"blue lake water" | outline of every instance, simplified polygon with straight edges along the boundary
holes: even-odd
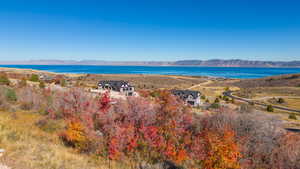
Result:
[[[243,79],[250,78],[259,78],[269,76],[285,74],[300,73],[300,68],[260,68],[222,67],[195,67],[187,66],[189,67],[177,66],[102,66],[80,65],[0,65],[0,67],[20,68],[31,69],[60,73],[71,73],[108,74],[150,74],[173,75],[177,75],[200,76],[210,76],[232,78],[239,78]]]

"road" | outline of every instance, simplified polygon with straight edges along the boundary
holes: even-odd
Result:
[[[232,95],[232,91],[226,91],[222,93],[224,94],[223,95],[234,99],[237,100],[249,103],[254,103],[254,104],[266,107],[269,105],[267,104],[261,103],[251,99],[248,99],[235,96]],[[291,108],[282,107],[274,105],[272,105],[273,108],[286,111],[297,113],[300,113],[300,110],[290,109]]]
[[[296,99],[300,99],[300,96],[265,96],[267,97],[263,97],[252,99],[255,100],[265,100],[275,98],[281,98]]]
[[[211,80],[207,80],[209,81],[203,82],[202,83],[189,87],[188,90],[189,90],[199,87],[210,84],[211,83],[213,82]]]
[[[285,128],[285,130],[296,133],[300,133],[300,129],[294,128]]]

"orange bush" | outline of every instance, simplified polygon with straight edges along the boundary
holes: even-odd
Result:
[[[229,131],[225,131],[223,135],[219,135],[214,132],[208,131],[203,133],[204,141],[203,146],[205,153],[206,156],[204,156],[203,163],[203,167],[207,169],[236,169],[240,168],[238,161],[241,156],[239,152],[238,146],[236,144],[234,140],[234,134],[232,131],[228,130]]]
[[[61,137],[65,142],[65,143],[69,145],[77,148],[82,151],[85,150],[88,142],[88,139],[85,134],[84,127],[81,123],[80,121],[76,120],[72,120],[68,122],[67,126],[65,131],[60,135]]]

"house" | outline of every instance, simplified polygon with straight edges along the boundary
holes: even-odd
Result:
[[[50,83],[55,79],[53,77],[46,74],[39,74],[39,80],[41,80],[48,83]]]
[[[201,100],[200,99],[201,93],[199,91],[187,90],[171,90],[171,93],[176,96],[177,96],[181,99],[188,104],[189,104],[194,107],[199,106],[201,104]]]
[[[114,91],[119,92],[124,95],[127,96],[133,96],[135,94],[134,90],[134,86],[130,85],[128,82],[124,81],[107,80],[103,80],[105,81],[100,81],[98,84],[98,89],[106,90],[110,90]]]

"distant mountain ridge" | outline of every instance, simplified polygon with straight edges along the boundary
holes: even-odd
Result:
[[[233,59],[229,60],[215,59],[210,60],[190,60],[168,61],[114,61],[92,60],[83,60],[79,61],[73,60],[39,60],[17,61],[0,61],[0,65],[122,65],[127,66],[125,65],[148,66],[186,66],[221,67],[300,67],[300,61],[261,61],[249,60]]]
[[[204,66],[208,66],[227,67],[300,67],[300,61],[291,61],[287,62],[281,61],[257,61],[234,59],[230,60],[212,59],[214,60],[209,60],[205,61],[201,60],[183,60],[174,62],[175,65],[185,65]]]

